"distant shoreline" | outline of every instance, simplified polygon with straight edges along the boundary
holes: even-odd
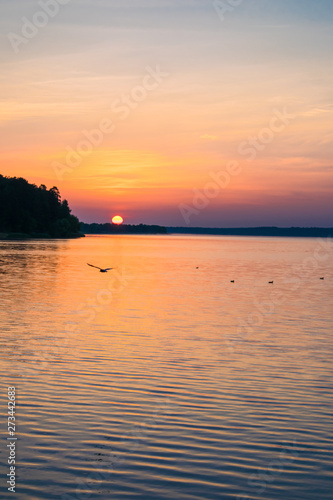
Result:
[[[231,228],[210,228],[196,227],[192,228],[184,227],[167,227],[154,225],[150,226],[145,224],[115,226],[108,223],[106,224],[82,224],[81,233],[74,233],[66,237],[53,237],[45,233],[37,233],[33,234],[21,233],[10,233],[0,232],[0,241],[48,240],[69,239],[76,239],[84,237],[87,235],[173,235],[171,234],[196,235],[234,236],[275,237],[312,237],[333,237],[333,228],[320,228],[316,227],[310,228],[293,227],[289,228],[271,227]]]
[[[107,234],[116,235],[123,234],[127,235],[134,234],[143,235],[148,234],[152,235],[157,234],[167,234],[167,230],[165,226],[151,225],[142,224],[136,225],[131,225],[125,224],[117,225],[110,223],[92,223],[90,224],[81,222],[81,231],[85,234],[89,235],[90,234],[100,235]]]
[[[287,228],[273,227],[262,227],[240,228],[207,228],[197,227],[193,228],[183,227],[167,227],[168,234],[190,234],[236,236],[256,236],[279,237],[328,237],[333,236],[333,228],[322,228],[314,227],[310,228],[294,227]]]
[[[243,228],[219,228],[189,227],[166,227],[162,226],[141,224],[137,225],[124,225],[117,226],[113,224],[107,223],[102,224],[96,223],[89,224],[81,223],[81,231],[86,234],[104,235],[127,235],[136,234],[141,235],[148,234],[152,235],[165,234],[213,235],[228,236],[250,236],[273,237],[326,237],[333,236],[333,228],[323,228],[315,227],[309,228],[295,227],[285,228],[270,226]]]

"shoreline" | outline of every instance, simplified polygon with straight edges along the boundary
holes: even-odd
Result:
[[[0,241],[16,241],[39,240],[58,240],[73,239],[77,239],[85,237],[85,234],[81,233],[77,234],[73,234],[65,237],[53,237],[45,233],[37,233],[32,235],[24,233],[0,233]]]
[[[167,233],[172,234],[210,235],[228,236],[271,237],[293,237],[291,238],[308,237],[312,238],[321,237],[329,237],[333,236],[333,228],[305,227],[291,227],[287,228],[275,227],[259,227],[237,228],[204,228],[196,227],[192,228],[184,227],[167,227]]]

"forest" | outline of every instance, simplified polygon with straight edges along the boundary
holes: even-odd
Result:
[[[71,213],[67,200],[61,200],[61,196],[57,187],[53,187],[49,190],[43,184],[38,187],[23,178],[11,177],[7,177],[0,175],[0,231],[2,239],[7,238],[33,237],[38,238],[42,237],[49,238],[68,238],[81,236],[79,219]]]
[[[81,231],[87,234],[166,234],[167,232],[166,228],[162,226],[154,225],[149,225],[143,224],[135,225],[123,224],[118,226],[114,224],[108,223],[101,223],[103,224],[95,223],[89,224],[85,223],[81,223]]]

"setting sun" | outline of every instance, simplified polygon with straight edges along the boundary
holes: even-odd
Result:
[[[121,216],[117,215],[112,218],[112,223],[118,225],[122,224],[123,222],[123,218]]]

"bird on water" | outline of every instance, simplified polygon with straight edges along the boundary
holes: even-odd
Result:
[[[111,270],[116,268],[106,268],[104,269],[97,266],[92,265],[88,263],[87,264],[88,266],[96,268],[100,270],[100,272],[105,273],[110,270]]]

